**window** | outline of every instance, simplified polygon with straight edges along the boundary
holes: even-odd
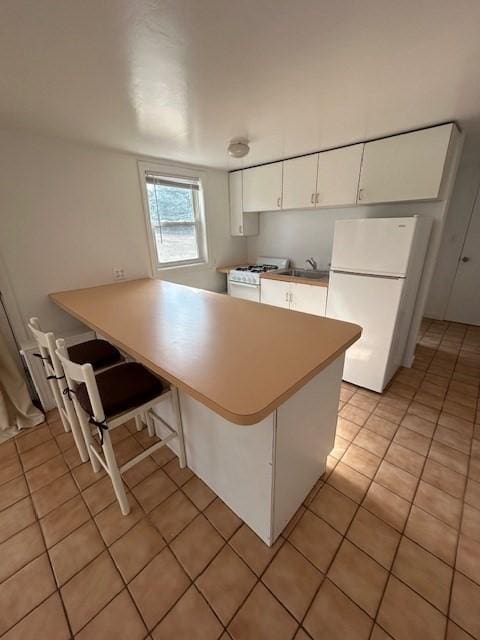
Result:
[[[201,263],[206,261],[206,255],[204,225],[201,203],[201,184],[199,178],[180,176],[171,176],[146,169],[140,172],[143,176],[145,189],[147,216],[153,253],[156,269],[167,267]]]

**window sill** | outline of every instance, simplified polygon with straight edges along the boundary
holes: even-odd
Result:
[[[162,273],[166,273],[179,270],[184,271],[202,271],[211,269],[212,265],[208,262],[201,261],[201,262],[187,264],[181,265],[174,265],[162,267],[157,267],[155,271],[155,276],[160,277]]]

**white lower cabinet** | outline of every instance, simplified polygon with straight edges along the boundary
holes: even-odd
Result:
[[[300,283],[292,283],[290,309],[315,315],[326,316],[327,287],[315,285],[311,285]]]
[[[261,294],[260,298],[262,303],[285,308],[290,308],[290,289],[291,283],[287,281],[265,279],[261,279],[261,286],[260,288]]]
[[[326,305],[328,288],[322,286],[263,278],[261,280],[261,302],[267,304],[319,316],[325,316],[326,312]]]

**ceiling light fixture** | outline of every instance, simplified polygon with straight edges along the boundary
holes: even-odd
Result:
[[[241,158],[247,155],[250,149],[248,142],[248,140],[244,139],[235,139],[231,140],[227,148],[229,155],[234,158]]]

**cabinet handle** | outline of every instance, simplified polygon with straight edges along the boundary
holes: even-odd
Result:
[[[280,208],[281,206],[281,197],[278,197],[277,200],[277,207]]]
[[[242,225],[239,225],[239,233],[241,234],[243,233],[243,229]]]
[[[311,198],[311,203],[313,204],[315,203],[316,195],[315,193],[312,193]]]
[[[293,295],[290,291],[289,296],[289,301],[291,305],[293,300]]]
[[[364,193],[364,189],[362,188],[360,188],[358,192],[358,200],[362,200],[363,198]]]
[[[318,204],[320,200],[320,193],[317,192],[315,195],[315,203]]]
[[[289,293],[287,290],[285,297],[285,300],[288,304],[289,300]]]

